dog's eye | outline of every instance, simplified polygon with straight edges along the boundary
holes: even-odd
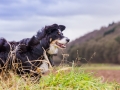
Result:
[[[63,33],[59,32],[58,33],[59,35],[63,35]]]
[[[62,32],[58,32],[59,36],[61,33]]]
[[[63,35],[63,33],[60,34]]]

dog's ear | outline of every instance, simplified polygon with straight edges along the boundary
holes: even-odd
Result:
[[[56,24],[54,24],[50,26],[45,26],[46,33],[49,34],[50,34],[56,30],[60,29],[58,28],[60,27]]]
[[[55,29],[59,29],[59,26],[57,24],[53,24],[51,27]]]
[[[63,25],[59,25],[59,29],[62,31],[65,30],[66,27]]]

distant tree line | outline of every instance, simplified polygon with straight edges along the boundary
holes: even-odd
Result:
[[[120,36],[115,37],[117,38],[106,40],[101,40],[97,41],[94,39],[93,41],[93,39],[87,42],[80,44],[75,45],[71,45],[67,52],[69,53],[69,57],[68,60],[72,62],[74,59],[75,61],[77,57],[81,57],[81,61],[83,63],[91,62],[96,63],[111,63],[120,64]],[[78,52],[79,55],[77,55],[77,50]],[[84,59],[83,61],[82,59],[83,57]]]
[[[108,27],[102,28],[99,30],[98,29],[95,33],[94,31],[88,34],[84,35],[84,36],[77,39],[69,45],[69,49],[68,47],[67,52],[69,55],[68,61],[72,62],[73,61],[78,60],[83,63],[91,62],[94,63],[111,63],[120,64],[120,22],[116,23],[112,22],[114,23],[108,25]]]

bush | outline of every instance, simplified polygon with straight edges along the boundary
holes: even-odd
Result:
[[[104,33],[104,37],[105,36],[114,32],[115,30],[115,28],[114,28],[110,30],[109,30]]]

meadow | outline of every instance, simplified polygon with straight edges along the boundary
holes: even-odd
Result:
[[[2,79],[2,77],[1,76],[0,85],[0,90],[120,90],[120,84],[117,82],[111,82],[103,81],[103,77],[99,76],[96,77],[93,72],[89,71],[90,72],[86,72],[86,70],[91,70],[95,69],[99,70],[101,69],[100,66],[104,67],[102,69],[108,70],[109,69],[109,65],[94,65],[92,64],[90,69],[89,65],[84,65],[80,67],[73,67],[75,66],[69,67],[63,66],[55,67],[47,74],[46,75],[42,75],[41,80],[37,82],[33,81],[30,77],[25,78],[19,77],[11,72],[9,73],[10,75],[11,76],[7,79]],[[114,66],[114,70],[120,70],[118,67],[119,66]]]

